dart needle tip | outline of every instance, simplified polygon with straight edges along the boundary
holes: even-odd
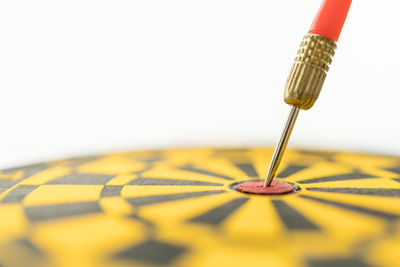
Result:
[[[275,175],[277,171],[283,156],[285,150],[295,123],[300,109],[297,107],[293,106],[290,113],[286,124],[279,142],[275,149],[269,168],[267,176],[264,182],[264,187],[270,186]]]
[[[267,187],[271,185],[269,184],[271,184],[274,177],[272,174],[271,170],[274,169],[273,166],[270,166],[268,173],[264,182],[264,187]]]

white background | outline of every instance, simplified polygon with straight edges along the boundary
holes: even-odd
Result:
[[[306,33],[319,6],[320,0],[120,0],[106,1],[70,0],[66,1],[42,0],[0,0],[0,83],[1,93],[0,168],[60,158],[131,149],[202,146],[276,145],[290,108],[283,101],[283,87],[302,37]],[[354,2],[338,44],[338,50],[319,100],[311,111],[301,112],[289,146],[294,147],[340,149],[400,155],[399,97],[399,6],[398,1],[382,1],[364,0]]]

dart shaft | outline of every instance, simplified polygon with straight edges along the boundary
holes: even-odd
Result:
[[[290,113],[286,124],[279,142],[275,149],[269,169],[267,176],[264,182],[264,187],[266,186],[270,186],[274,177],[275,177],[277,171],[283,156],[285,150],[287,145],[290,138],[291,133],[295,124],[300,108],[293,106]]]

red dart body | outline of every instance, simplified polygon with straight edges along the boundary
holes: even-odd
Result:
[[[347,16],[352,0],[325,0],[322,4],[313,22],[309,31],[310,34],[315,34],[320,35],[336,42],[338,39]]]

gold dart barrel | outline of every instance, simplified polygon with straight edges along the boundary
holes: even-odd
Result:
[[[319,35],[308,34],[303,38],[295,60],[286,83],[284,97],[286,103],[297,107],[304,110],[308,110],[313,106],[319,95],[334,55],[336,47],[336,43],[329,39]]]

